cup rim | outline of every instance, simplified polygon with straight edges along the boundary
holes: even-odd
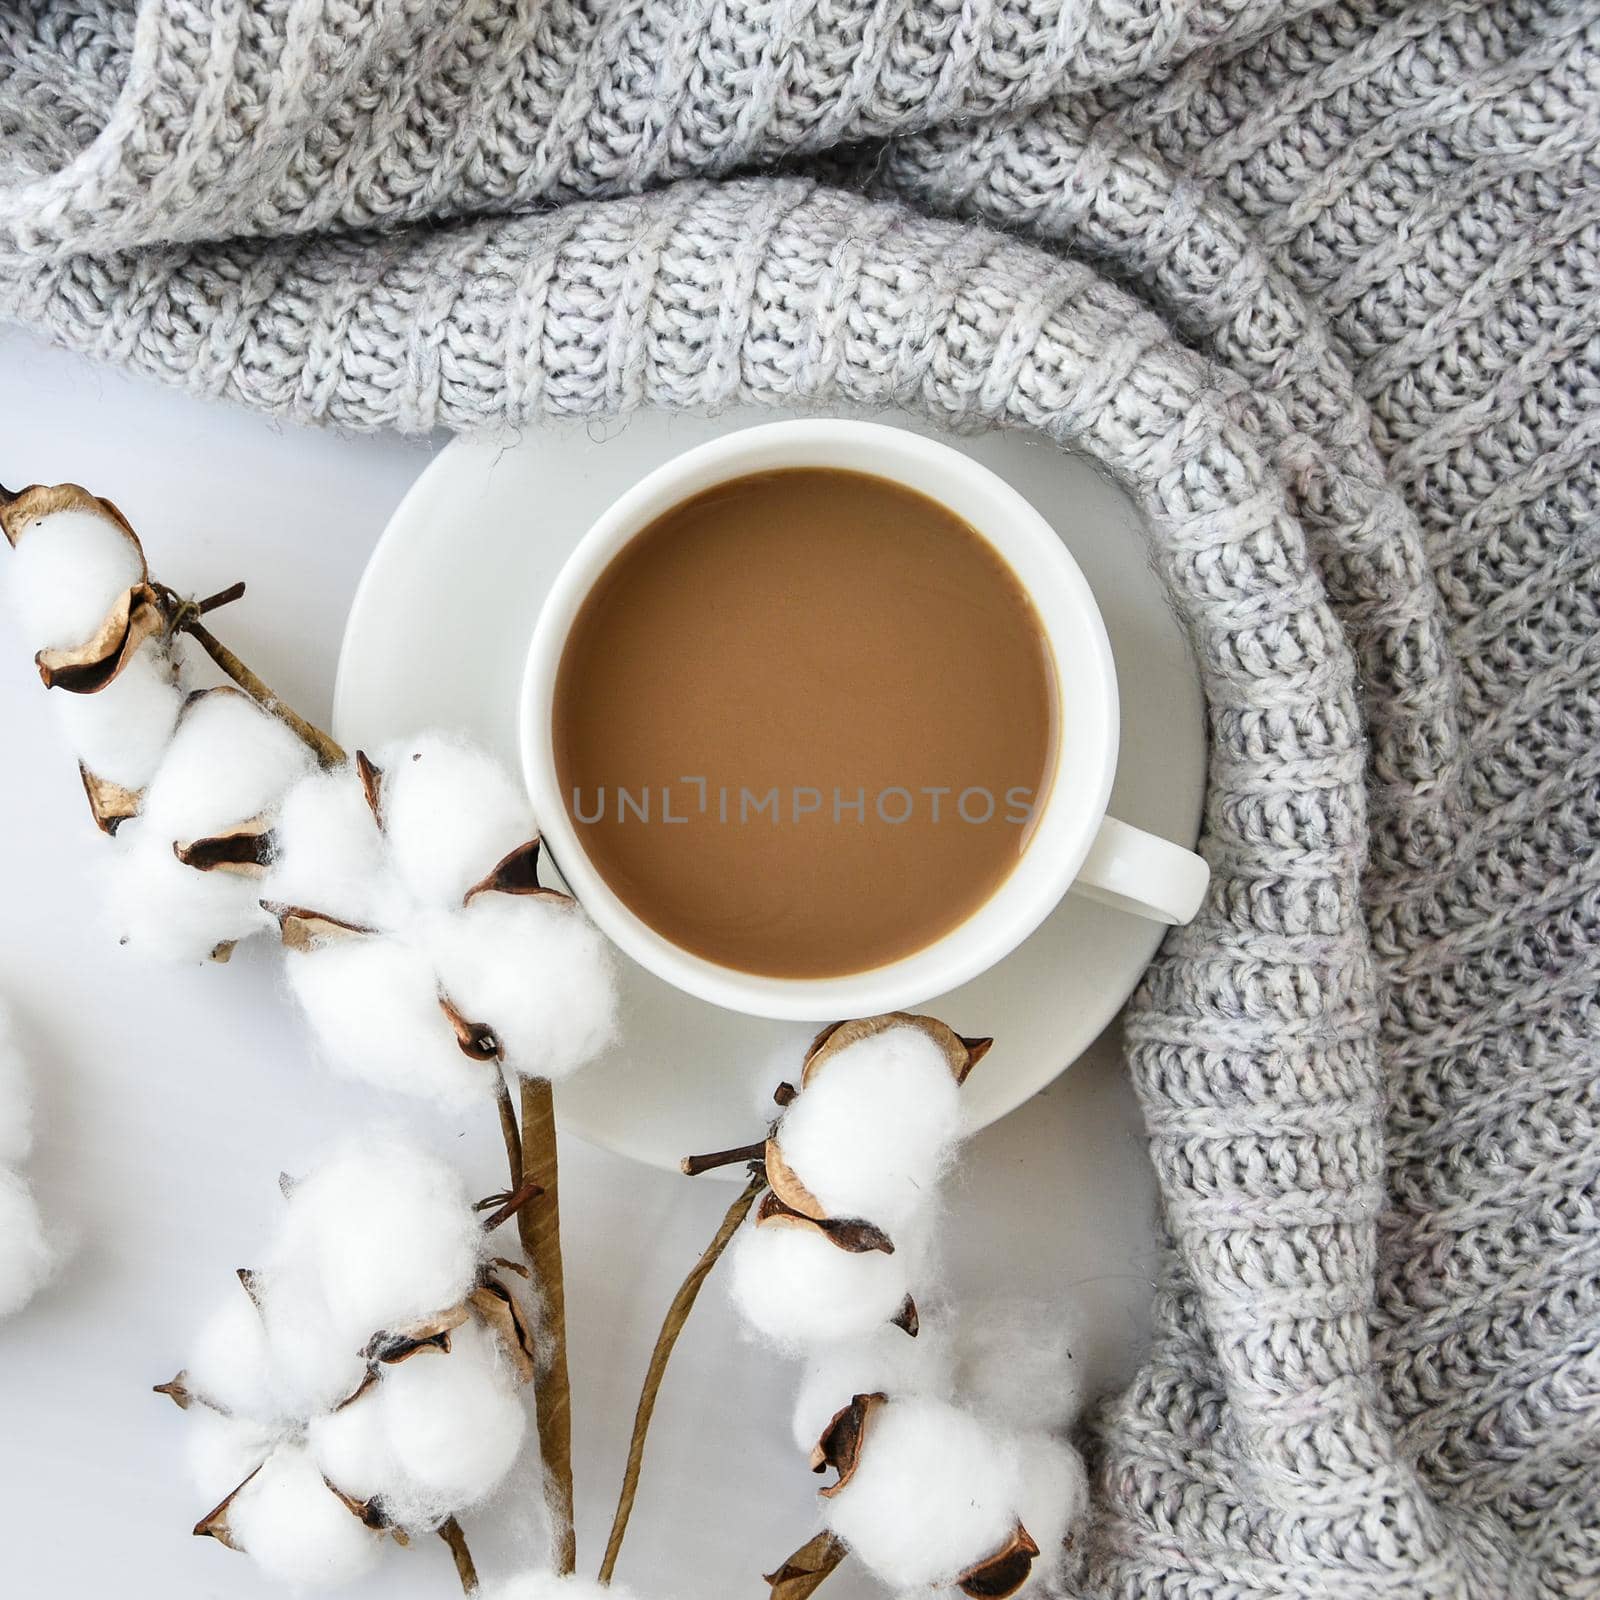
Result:
[[[1014,950],[1054,909],[1079,871],[1107,809],[1117,761],[1119,722],[1117,683],[1109,639],[1089,584],[1055,528],[1013,485],[953,446],[908,429],[845,418],[805,418],[756,425],[720,436],[669,459],[623,491],[589,526],[561,568],[540,609],[526,656],[519,707],[519,739],[524,776],[546,847],[570,888],[597,926],[630,958],[679,989],[728,1010],[777,1020],[812,1021],[876,1014],[924,1003],[976,977]],[[1048,789],[1019,862],[988,899],[960,924],[916,951],[873,969],[824,978],[783,978],[726,967],[674,945],[622,902],[589,860],[560,792],[554,757],[552,712],[557,675],[570,629],[591,587],[629,542],[669,507],[718,483],[762,471],[808,466],[861,471],[907,486],[955,510],[1012,570],[1033,604],[1053,660],[1058,709],[1058,738]],[[958,490],[954,496],[929,487],[929,480]]]

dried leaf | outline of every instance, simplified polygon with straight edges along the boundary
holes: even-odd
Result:
[[[497,1339],[519,1382],[532,1382],[537,1372],[536,1350],[532,1333],[515,1298],[506,1284],[493,1274],[487,1274],[468,1296],[469,1304]]]
[[[106,835],[114,835],[122,823],[138,814],[142,797],[140,793],[96,776],[80,763],[79,772],[95,823]]]
[[[1028,1581],[1034,1560],[1039,1554],[1039,1547],[1019,1520],[1008,1544],[993,1555],[967,1569],[956,1578],[954,1585],[971,1600],[1004,1600],[1018,1591]]]
[[[856,1254],[879,1251],[888,1255],[894,1252],[893,1242],[883,1230],[861,1219],[816,1219],[794,1210],[772,1191],[763,1196],[757,1211],[756,1225],[789,1226],[813,1229],[841,1249]]]
[[[249,878],[262,878],[271,861],[276,843],[267,819],[257,817],[217,835],[192,841],[175,841],[172,847],[177,859],[185,865],[200,871],[218,871]]]
[[[808,1087],[818,1071],[851,1045],[897,1027],[913,1027],[926,1034],[942,1051],[957,1082],[964,1083],[973,1066],[986,1054],[993,1041],[989,1039],[964,1039],[938,1019],[917,1014],[895,1012],[864,1019],[834,1024],[818,1033],[807,1053],[800,1088]]]
[[[889,1400],[885,1393],[856,1394],[849,1404],[835,1413],[814,1447],[810,1460],[812,1472],[820,1474],[832,1469],[839,1473],[836,1482],[818,1492],[825,1498],[832,1498],[846,1487],[858,1467],[862,1448],[873,1417]]]
[[[794,1553],[780,1568],[764,1577],[771,1590],[769,1600],[807,1600],[847,1556],[847,1547],[831,1532],[823,1531]]]
[[[499,1061],[502,1055],[502,1047],[495,1031],[485,1024],[473,1022],[466,1018],[445,995],[439,994],[438,1004],[454,1031],[458,1045],[463,1054],[476,1061]]]

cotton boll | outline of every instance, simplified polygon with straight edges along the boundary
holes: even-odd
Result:
[[[21,1177],[6,1168],[0,1167],[0,1316],[10,1315],[27,1303],[47,1279],[54,1265],[54,1253],[45,1235],[39,1212],[28,1187]]]
[[[995,1302],[962,1316],[955,1332],[956,1391],[964,1405],[1006,1428],[1062,1432],[1076,1421],[1082,1406],[1081,1382],[1074,1349],[1081,1328],[1071,1307],[1059,1301]]]
[[[952,1154],[960,1129],[960,1092],[942,1050],[921,1030],[904,1026],[864,1038],[828,1061],[785,1111],[776,1136],[785,1162],[830,1216],[866,1218],[893,1235],[928,1202]]]
[[[439,1003],[439,982],[431,957],[400,939],[360,937],[333,940],[320,949],[288,955],[285,971],[293,994],[304,1011],[330,1065],[349,1075],[404,1093],[425,1097],[453,1110],[479,1105],[493,1095],[497,1067],[464,1055]]]
[[[170,748],[146,794],[141,815],[142,828],[171,842],[207,837],[250,820],[272,809],[292,784],[312,769],[313,757],[297,736],[243,693],[225,689],[205,693],[186,704]]]
[[[56,693],[53,697],[67,740],[83,765],[96,776],[135,791],[143,789],[154,775],[172,741],[184,698],[171,662],[158,643],[153,640],[140,649],[112,682],[93,694]]]
[[[892,1587],[911,1589],[950,1583],[960,1572],[1003,1549],[1015,1530],[1021,1491],[1021,1458],[1015,1445],[999,1437],[968,1413],[937,1399],[916,1398],[891,1402],[872,1415],[855,1470],[842,1490],[823,1504],[826,1523],[881,1580]]]
[[[29,1072],[17,1040],[9,1011],[0,1000],[0,1164],[15,1165],[27,1157],[32,1148],[32,1096]]]
[[[617,1002],[613,956],[608,942],[576,905],[530,897],[494,893],[477,896],[466,909],[432,923],[429,933],[443,990],[464,1015],[491,1028],[503,1049],[506,1066],[521,1076],[558,1080],[571,1074],[609,1044],[615,1035]]]
[[[408,1528],[435,1528],[446,1516],[481,1501],[497,1487],[517,1458],[526,1429],[526,1413],[498,1359],[492,1336],[480,1325],[469,1323],[452,1332],[450,1353],[424,1352],[385,1370],[376,1393],[356,1403],[357,1407],[372,1399],[381,1411],[397,1478],[384,1500],[395,1519]]]
[[[262,1314],[242,1286],[235,1286],[202,1326],[185,1364],[186,1386],[195,1396],[236,1417],[270,1419],[276,1415],[278,1402],[271,1383],[271,1361]]]
[[[227,1416],[200,1406],[191,1407],[186,1419],[185,1447],[191,1481],[208,1506],[219,1502],[248,1478],[283,1440],[279,1429],[259,1422]]]
[[[332,771],[311,773],[300,780],[284,795],[274,822],[275,854],[261,892],[263,899],[313,910],[338,919],[366,926],[384,926],[394,915],[383,842],[354,767],[344,766]]]
[[[120,828],[106,870],[106,913],[113,935],[131,950],[152,961],[171,963],[201,962],[209,959],[217,948],[271,928],[274,922],[259,905],[259,885],[255,880],[227,872],[198,870],[183,864],[172,851],[173,840],[141,817]]]
[[[375,1332],[403,1328],[458,1305],[474,1284],[484,1248],[483,1233],[460,1178],[448,1165],[406,1141],[382,1135],[347,1145],[292,1190],[267,1286],[268,1307],[283,1292],[281,1275],[308,1264],[314,1269],[332,1322],[331,1336],[361,1345]]]
[[[924,1318],[918,1336],[913,1340],[900,1328],[886,1323],[863,1338],[823,1347],[810,1361],[798,1388],[793,1415],[793,1433],[797,1449],[808,1455],[836,1414],[858,1393],[883,1393],[895,1398],[948,1395],[953,1371],[951,1340],[947,1334]]]
[[[900,1314],[911,1287],[907,1252],[848,1252],[814,1229],[778,1224],[742,1228],[730,1252],[729,1286],[735,1305],[756,1330],[784,1347],[862,1337]]]
[[[1048,1586],[1063,1564],[1065,1536],[1080,1525],[1086,1512],[1088,1495],[1087,1477],[1081,1456],[1069,1443],[1041,1432],[1023,1436],[1018,1443],[1019,1481],[1016,1515],[1040,1549],[1023,1592],[1031,1595]]]
[[[377,1398],[382,1380],[348,1405],[313,1416],[307,1431],[307,1446],[323,1475],[346,1495],[363,1503],[392,1489],[399,1475]],[[431,1357],[425,1354],[412,1359],[425,1361]]]
[[[534,837],[537,829],[522,789],[498,762],[472,745],[431,732],[384,748],[375,759],[382,771],[381,813],[395,868],[410,891],[423,903],[443,907],[460,905],[466,893],[511,852]]]
[[[75,648],[92,639],[119,596],[144,578],[144,561],[132,538],[108,516],[88,509],[58,511],[26,525],[9,560],[9,593],[26,640],[34,650]]]
[[[326,1587],[354,1580],[374,1567],[381,1547],[381,1537],[363,1524],[328,1487],[310,1456],[298,1447],[280,1446],[233,1501],[226,1514],[233,1541],[253,1558],[270,1577],[291,1584]]]

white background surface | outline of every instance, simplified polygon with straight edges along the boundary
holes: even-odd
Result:
[[[95,867],[103,852],[28,653],[0,615],[0,982],[37,1067],[40,1139],[32,1173],[41,1203],[71,1250],[59,1277],[27,1311],[0,1323],[0,1593],[39,1600],[250,1597],[273,1592],[246,1560],[188,1532],[203,1511],[183,1472],[184,1416],[149,1389],[181,1367],[189,1334],[271,1230],[280,1170],[303,1170],[332,1139],[390,1119],[419,1121],[485,1193],[500,1186],[502,1156],[495,1126],[460,1126],[331,1078],[311,1059],[270,948],[244,948],[227,967],[176,971],[146,967],[118,948],[101,923]],[[205,594],[245,577],[249,596],[217,618],[217,631],[286,698],[315,720],[327,717],[344,614],[372,543],[430,451],[417,443],[296,430],[155,388],[0,333],[0,481],[75,481],[117,501],[142,535],[156,575],[183,591]],[[951,1190],[950,1290],[961,1297],[1064,1293],[1086,1327],[1077,1356],[1091,1391],[1113,1384],[1133,1367],[1148,1312],[1153,1181],[1117,1052],[1104,1040],[1048,1091],[973,1141]],[[760,1577],[813,1532],[813,1481],[788,1442],[789,1367],[742,1337],[714,1279],[680,1344],[657,1412],[642,1490],[617,1579],[653,1598],[762,1596]],[[563,1142],[563,1204],[576,1424],[580,1569],[593,1572],[608,1528],[639,1379],[666,1302],[714,1229],[731,1191],[645,1168],[571,1140]],[[446,1551],[433,1541],[388,1554],[378,1576],[344,1593],[402,1600],[457,1592]],[[464,1521],[487,1580],[528,1556],[525,1483]],[[881,1592],[858,1574],[840,1573],[825,1593],[839,1600]]]

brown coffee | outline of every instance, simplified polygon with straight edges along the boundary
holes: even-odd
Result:
[[[1056,718],[1050,652],[1034,608],[1011,570],[968,524],[932,500],[886,479],[838,470],[792,469],[742,477],[686,500],[645,528],[608,566],[576,617],[559,668],[553,711],[554,760],[567,806],[593,866],[634,914],[678,947],[750,974],[813,978],[861,972],[923,949],[980,908],[1018,863],[1053,763]]]

